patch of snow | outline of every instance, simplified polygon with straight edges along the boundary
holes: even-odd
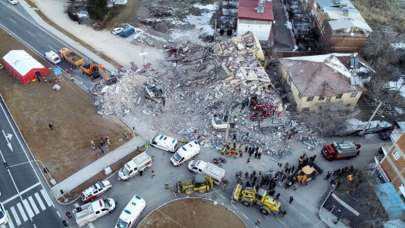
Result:
[[[285,25],[289,30],[292,30],[292,23],[289,21],[287,21]]]
[[[388,84],[388,89],[392,91],[397,91],[399,92],[401,96],[405,98],[405,79],[403,78],[401,78],[397,81],[389,81]]]
[[[395,49],[405,49],[405,42],[401,42],[397,43],[391,43],[391,46]]]
[[[196,16],[190,15],[185,18],[184,22],[188,24],[194,25],[194,28],[189,30],[177,29],[173,31],[171,35],[173,40],[182,41],[190,41],[200,43],[199,36],[203,34],[207,34],[212,35],[214,32],[214,30],[210,24],[210,21],[215,12],[217,8],[217,4],[202,5],[200,4],[194,4],[193,6],[197,8],[205,10],[200,16]]]

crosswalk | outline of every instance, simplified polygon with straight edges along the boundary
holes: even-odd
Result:
[[[39,192],[35,192],[32,194],[27,196],[23,196],[18,202],[12,205],[7,205],[5,212],[8,218],[8,223],[4,225],[0,225],[0,228],[14,228],[19,226],[24,223],[29,221],[37,215],[38,215],[43,211],[50,207],[53,207],[53,203],[49,196],[43,188]]]

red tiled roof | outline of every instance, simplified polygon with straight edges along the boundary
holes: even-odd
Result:
[[[265,1],[264,8],[264,13],[257,13],[256,9],[259,0],[240,0],[239,3],[238,14],[238,18],[241,19],[248,19],[257,20],[270,21],[274,20],[272,6],[272,2]]]

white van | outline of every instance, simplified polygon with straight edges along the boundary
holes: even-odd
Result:
[[[151,146],[152,146],[165,151],[172,152],[174,153],[177,150],[178,146],[178,140],[174,138],[161,134],[157,134],[151,141]]]
[[[44,55],[47,60],[54,64],[57,64],[61,62],[61,58],[60,57],[56,52],[51,50],[52,51],[45,52],[45,54]]]
[[[192,158],[198,154],[199,154],[200,150],[200,146],[198,142],[196,141],[192,141],[188,143],[179,148],[171,158],[170,160],[174,166],[179,166],[186,161]]]
[[[115,228],[126,228],[135,227],[134,225],[136,220],[142,212],[146,206],[146,204],[145,200],[136,195],[134,195],[130,201],[126,206],[121,213],[115,226]]]
[[[152,166],[152,157],[145,152],[142,152],[142,153],[136,156],[128,162],[125,164],[123,168],[119,170],[118,175],[121,180],[126,180],[134,176],[145,169]]]
[[[203,174],[209,176],[213,178],[216,184],[220,184],[225,176],[225,169],[224,169],[209,162],[207,162],[200,160],[193,160],[189,162],[188,167],[189,170],[195,173]]]

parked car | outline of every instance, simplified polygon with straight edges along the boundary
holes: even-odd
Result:
[[[192,158],[198,154],[199,154],[200,150],[200,146],[198,142],[196,141],[192,141],[188,143],[179,148],[174,154],[171,158],[170,160],[174,166],[179,166],[186,161]]]
[[[174,153],[177,150],[178,146],[178,140],[174,138],[161,134],[157,134],[151,141],[151,146],[152,146],[165,151],[172,152]]]
[[[4,207],[2,203],[0,203],[0,225],[4,225],[7,224],[8,220],[7,215],[6,215]]]
[[[45,52],[45,54],[44,55],[47,60],[54,64],[57,64],[61,62],[61,59],[59,55],[55,52],[51,50],[52,51]]]
[[[111,181],[105,180],[101,181],[98,181],[93,185],[88,188],[81,193],[81,198],[82,202],[89,202],[95,200],[97,197],[110,189],[111,189],[112,186],[110,182]]]
[[[215,183],[217,184],[221,183],[223,179],[225,176],[225,169],[222,168],[209,162],[207,162],[200,160],[191,160],[188,164],[188,169],[192,172],[209,176],[213,178]]]
[[[136,156],[135,156],[135,157],[125,164],[123,168],[119,170],[118,175],[120,179],[125,181],[126,180],[134,176],[140,172],[141,172],[147,168],[152,166],[152,159],[150,155],[149,155],[145,152],[144,152]]]
[[[124,29],[123,27],[116,27],[112,29],[111,32],[113,35],[117,35],[121,33]]]
[[[130,201],[126,206],[121,213],[115,226],[115,228],[127,228],[134,227],[135,222],[146,206],[146,204],[145,200],[136,195],[134,195]]]
[[[18,1],[16,0],[8,0],[9,3],[13,5],[19,4],[18,3]]]

